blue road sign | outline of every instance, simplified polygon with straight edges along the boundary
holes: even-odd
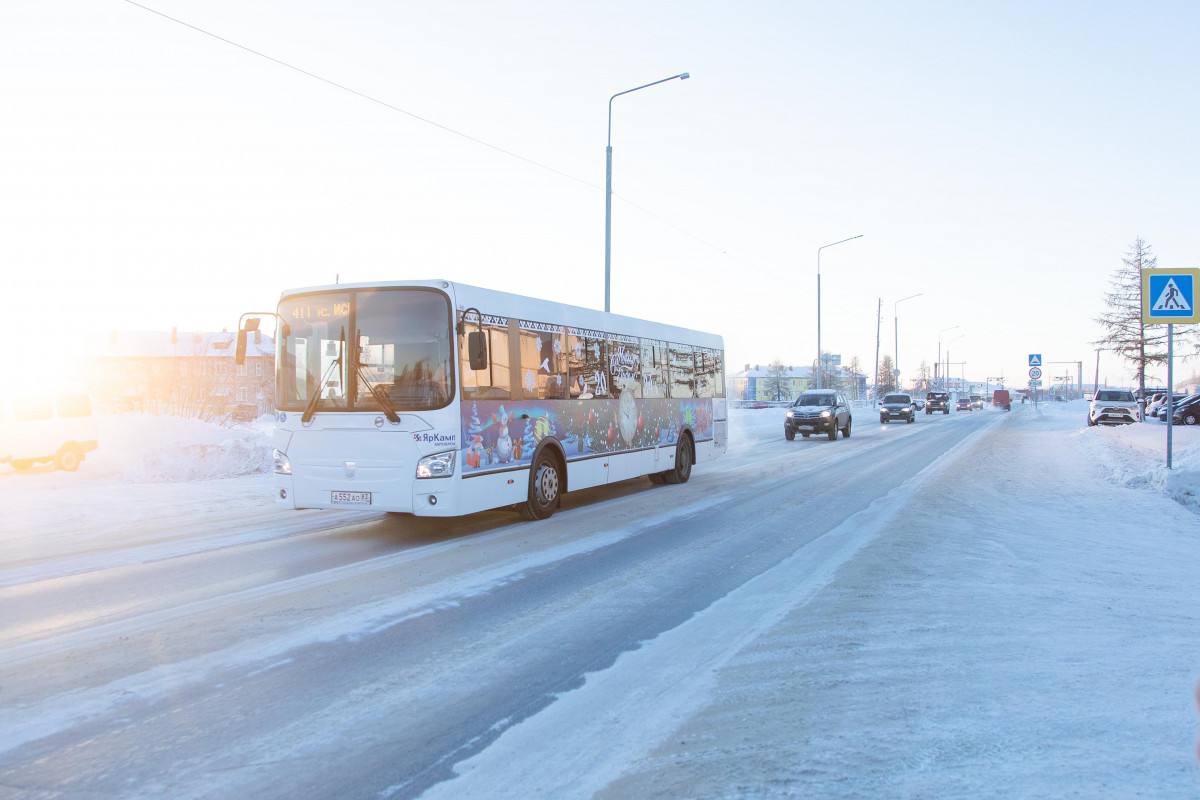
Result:
[[[1028,366],[1033,367],[1042,365],[1042,355],[1038,353],[1033,354],[1029,354],[1028,359]]]
[[[1197,279],[1196,270],[1147,270],[1144,297],[1144,316],[1148,322],[1193,322],[1197,317]]]

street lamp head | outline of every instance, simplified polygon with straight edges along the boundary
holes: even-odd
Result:
[[[678,77],[682,80],[686,80],[690,78],[690,74],[687,72],[683,72],[685,73],[681,73]]]

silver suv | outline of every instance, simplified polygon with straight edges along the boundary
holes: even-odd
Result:
[[[1096,391],[1090,402],[1087,421],[1089,426],[1094,426],[1100,424],[1127,424],[1137,422],[1138,404],[1131,391],[1106,389]]]

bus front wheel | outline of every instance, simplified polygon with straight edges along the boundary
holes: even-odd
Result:
[[[544,449],[539,455],[530,472],[530,482],[527,501],[519,507],[522,516],[531,520],[545,519],[551,516],[560,505],[563,484],[558,462],[550,451]]]

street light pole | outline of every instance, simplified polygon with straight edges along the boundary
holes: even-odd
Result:
[[[918,293],[895,301],[894,306],[894,355],[893,368],[895,375],[896,390],[899,391],[899,375],[900,373],[898,361],[898,305],[908,300],[923,296],[923,293]]]
[[[941,368],[941,358],[942,334],[946,332],[960,328],[959,324],[940,330],[938,333],[938,361],[937,361],[939,372]],[[941,377],[941,387],[944,391],[948,375],[943,374]]]
[[[606,155],[606,196],[605,219],[605,299],[604,310],[608,313],[611,309],[610,301],[611,283],[611,210],[612,188],[612,148],[611,141],[613,100],[620,96],[673,80],[686,80],[691,76],[686,71],[672,76],[619,92],[611,96],[608,103],[608,121]]]
[[[851,237],[821,246],[817,250],[817,336],[818,354],[816,367],[817,371],[817,388],[824,388],[823,373],[823,365],[821,343],[821,250],[861,238],[864,234],[859,234]]]

